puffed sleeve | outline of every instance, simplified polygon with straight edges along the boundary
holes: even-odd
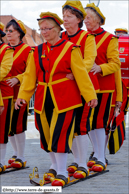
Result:
[[[28,65],[24,74],[24,77],[21,85],[20,88],[18,95],[18,99],[19,98],[23,99],[28,103],[32,95],[34,94],[36,86],[36,68],[34,58],[33,53],[32,51]]]
[[[83,61],[84,61],[86,68],[87,71],[89,72],[91,69],[94,63],[95,59],[97,55],[96,46],[95,40],[95,36],[91,34],[89,34],[86,40],[85,44],[84,53],[84,57]]]
[[[108,63],[105,63],[100,65],[102,71],[102,75],[104,76],[114,73],[120,69],[121,63],[119,58],[118,43],[118,38],[114,37],[111,38],[113,39],[111,39],[107,49],[107,59]]]
[[[13,64],[13,56],[14,50],[12,48],[8,48],[5,52],[5,53],[1,62],[0,71],[0,81],[2,81],[7,75],[11,69]]]
[[[80,53],[79,48],[75,47],[77,48],[74,47],[71,54],[71,69],[76,81],[81,94],[84,98],[87,103],[93,99],[97,99],[96,93],[94,89],[93,85],[91,81],[87,71],[85,67],[85,62],[84,64],[83,59]]]

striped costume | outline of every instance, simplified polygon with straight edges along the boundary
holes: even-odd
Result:
[[[95,40],[94,35],[90,34],[90,33],[83,30],[79,28],[75,35],[68,35],[67,31],[66,31],[61,34],[61,38],[67,40],[68,40],[75,44],[80,46],[80,48],[84,63],[85,63],[85,67],[88,72],[92,82],[97,93],[99,90],[99,85],[96,76],[93,76],[93,73],[89,72],[90,71],[93,65],[96,55],[96,51]],[[87,104],[83,97],[82,98],[83,106],[77,109],[76,119],[75,126],[75,135],[84,135],[88,133],[89,130],[90,132],[89,118],[91,113],[91,109]]]
[[[68,153],[71,149],[74,131],[74,125],[76,113],[76,108],[82,106],[80,91],[86,100],[89,101],[92,99],[96,99],[96,95],[92,84],[86,71],[85,72],[85,67],[82,61],[81,55],[79,53],[79,48],[75,45],[71,43],[64,40],[59,40],[53,47],[47,42],[42,44],[35,48],[34,54],[32,53],[29,66],[28,66],[24,76],[24,79],[19,92],[18,98],[24,99],[28,102],[35,90],[36,80],[38,81],[38,85],[36,89],[35,98],[34,108],[35,112],[35,124],[36,128],[40,131],[40,136],[41,148],[48,152],[51,151],[64,153]],[[65,76],[73,71],[76,80],[70,80]],[[84,78],[84,82],[82,82],[82,75]],[[29,79],[30,84],[27,85]],[[80,67],[78,64],[80,60]]]

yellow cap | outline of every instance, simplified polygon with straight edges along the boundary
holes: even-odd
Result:
[[[0,23],[0,28],[3,32],[4,28],[4,25],[1,21]]]
[[[2,37],[6,35],[3,31],[4,29],[4,25],[1,21],[0,23],[0,33]]]
[[[24,23],[20,20],[18,20],[16,21],[21,29],[24,33],[25,35],[26,33],[26,29]]]
[[[84,8],[83,8],[82,4],[79,0],[75,1],[73,1],[67,0],[66,3],[61,7],[64,8],[70,8],[76,11],[78,11],[82,16],[84,20],[86,16],[87,15]]]
[[[106,18],[105,17],[100,10],[99,7],[98,7],[93,3],[89,3],[91,4],[87,4],[85,10],[87,8],[91,8],[92,9],[98,14],[101,19],[101,25],[104,25],[105,24],[105,20]]]
[[[37,19],[38,21],[42,19],[45,19],[50,18],[54,20],[57,24],[57,25],[61,26],[59,25],[63,24],[63,20],[56,14],[51,12],[41,12],[40,17],[41,18]]]
[[[117,28],[116,27],[115,32],[124,32],[128,33],[128,30],[125,28]]]
[[[11,22],[15,22],[19,28],[20,31],[22,32],[23,36],[26,34],[26,29],[24,24],[21,20],[17,20],[17,21],[13,19],[12,18]]]

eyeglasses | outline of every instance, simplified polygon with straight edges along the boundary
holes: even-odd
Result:
[[[16,30],[5,30],[6,34],[7,32],[12,33]]]
[[[49,31],[55,27],[55,26],[51,28],[47,28],[43,29],[42,28],[38,30],[48,32]]]

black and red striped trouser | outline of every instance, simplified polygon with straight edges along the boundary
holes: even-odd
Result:
[[[51,151],[61,153],[69,153],[70,149],[71,150],[74,132],[75,119],[76,113],[76,109],[61,113],[58,114],[54,106],[50,93],[49,88],[47,88],[46,98],[45,101],[44,108],[41,114],[35,113],[35,125],[38,130],[39,130],[40,134],[40,138],[41,148],[45,150],[47,152]]]

